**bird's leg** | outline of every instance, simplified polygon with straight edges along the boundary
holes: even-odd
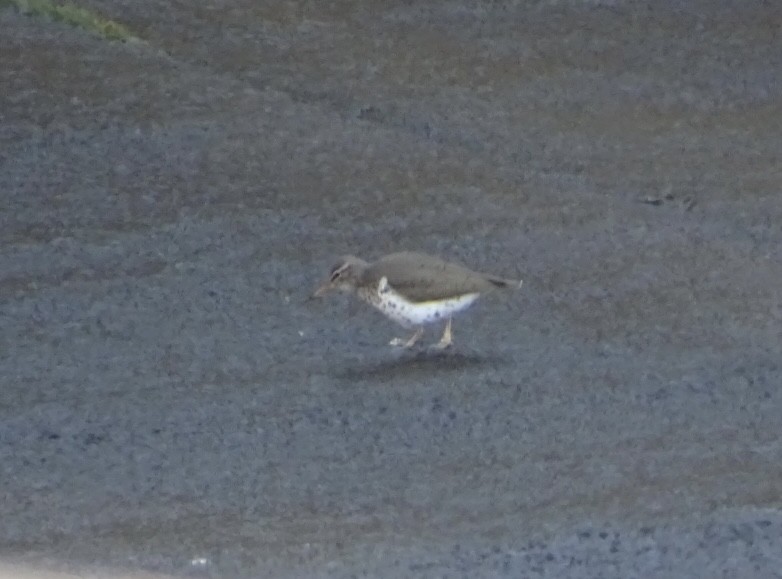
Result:
[[[448,318],[443,334],[439,342],[438,342],[432,346],[435,349],[440,350],[444,350],[452,345],[452,318]]]
[[[395,338],[390,341],[389,345],[396,347],[400,347],[408,349],[414,346],[416,342],[420,339],[423,334],[424,330],[422,326],[417,328],[414,334],[406,341],[400,338]]]

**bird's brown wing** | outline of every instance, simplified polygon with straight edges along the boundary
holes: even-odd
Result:
[[[410,252],[405,252],[387,255],[369,266],[364,273],[362,281],[367,284],[377,283],[383,277],[387,278],[389,286],[406,298],[414,302],[423,302],[450,297],[455,297],[471,293],[480,293],[498,287],[504,287],[509,281],[475,272],[457,264],[450,263],[429,255]]]

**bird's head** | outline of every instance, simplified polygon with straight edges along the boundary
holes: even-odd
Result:
[[[346,292],[354,291],[358,283],[363,272],[368,265],[365,261],[353,256],[343,256],[330,270],[329,279],[325,282],[313,293],[313,297],[320,297],[329,292],[334,290]]]

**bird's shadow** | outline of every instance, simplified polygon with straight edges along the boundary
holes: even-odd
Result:
[[[441,351],[427,349],[412,351],[395,351],[383,359],[369,360],[359,360],[333,373],[335,378],[350,381],[373,380],[386,380],[399,377],[419,378],[451,372],[462,372],[468,369],[484,366],[496,367],[508,363],[504,358],[494,355],[487,355],[475,352],[464,352],[447,350]]]

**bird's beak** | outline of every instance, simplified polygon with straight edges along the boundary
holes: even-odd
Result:
[[[316,289],[311,296],[311,298],[319,298],[321,297],[332,289],[330,282],[326,282]]]

